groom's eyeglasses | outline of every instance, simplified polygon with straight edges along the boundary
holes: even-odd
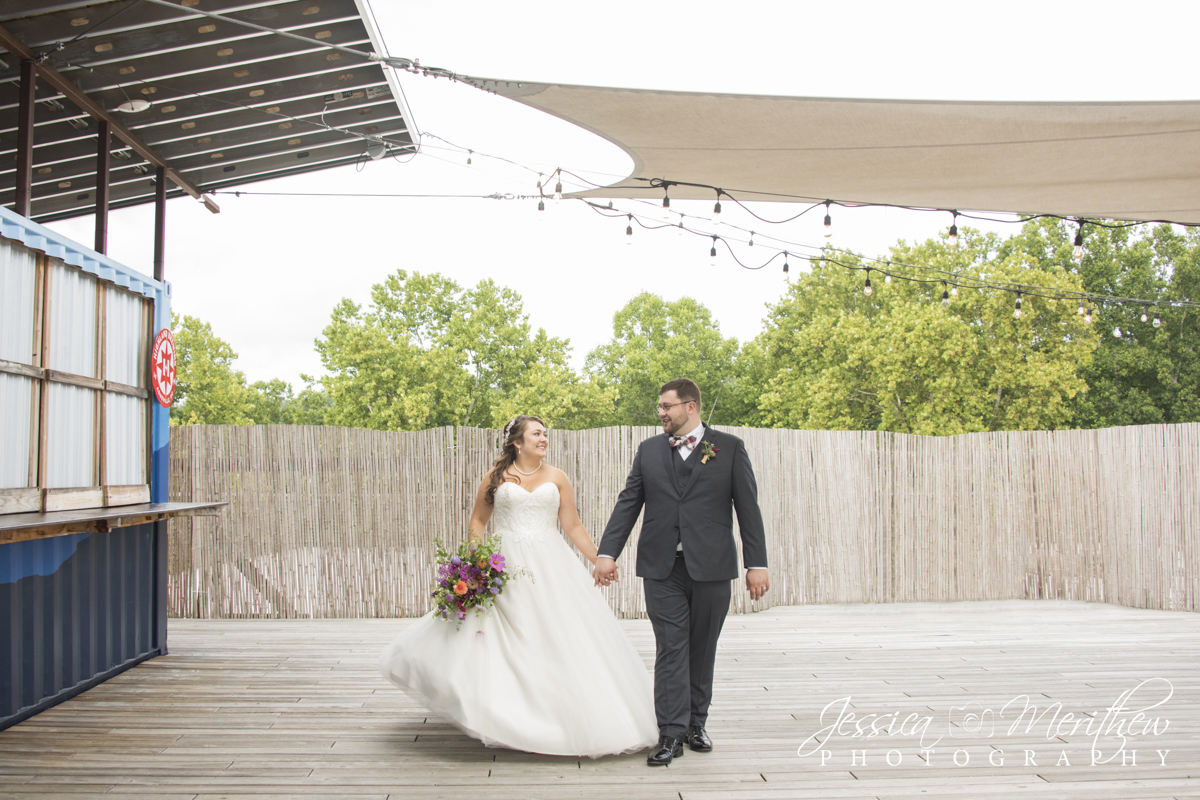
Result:
[[[656,413],[661,412],[668,412],[672,408],[679,405],[683,405],[692,401],[682,401],[675,403],[660,403],[653,408]]]

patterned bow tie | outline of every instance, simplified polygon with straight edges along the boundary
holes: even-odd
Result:
[[[695,444],[697,438],[693,435],[686,436],[680,436],[672,435],[669,439],[670,447],[675,448],[681,446],[691,446]]]

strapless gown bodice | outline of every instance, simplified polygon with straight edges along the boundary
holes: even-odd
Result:
[[[560,499],[558,488],[554,483],[546,482],[529,492],[513,482],[506,482],[497,488],[494,515],[495,530],[501,537],[502,545],[535,541],[547,541],[552,537],[560,537],[557,527],[557,521]]]
[[[495,491],[494,527],[507,563],[525,572],[509,582],[489,610],[478,616],[470,612],[460,627],[429,614],[409,624],[380,657],[380,674],[423,700],[425,705],[471,736],[488,745],[556,755],[598,756],[642,750],[658,742],[651,676],[585,568],[557,528],[560,493],[554,483],[543,483],[530,492],[515,483],[504,483]]]

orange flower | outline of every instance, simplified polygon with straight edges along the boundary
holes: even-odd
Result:
[[[462,595],[466,593],[468,589],[466,582],[460,580],[455,583],[453,589],[454,593],[458,595]]]

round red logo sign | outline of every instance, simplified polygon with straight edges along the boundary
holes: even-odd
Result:
[[[153,344],[151,355],[151,380],[155,395],[160,404],[167,408],[171,405],[176,384],[176,369],[175,346],[172,334],[169,329],[164,328],[158,334]]]

